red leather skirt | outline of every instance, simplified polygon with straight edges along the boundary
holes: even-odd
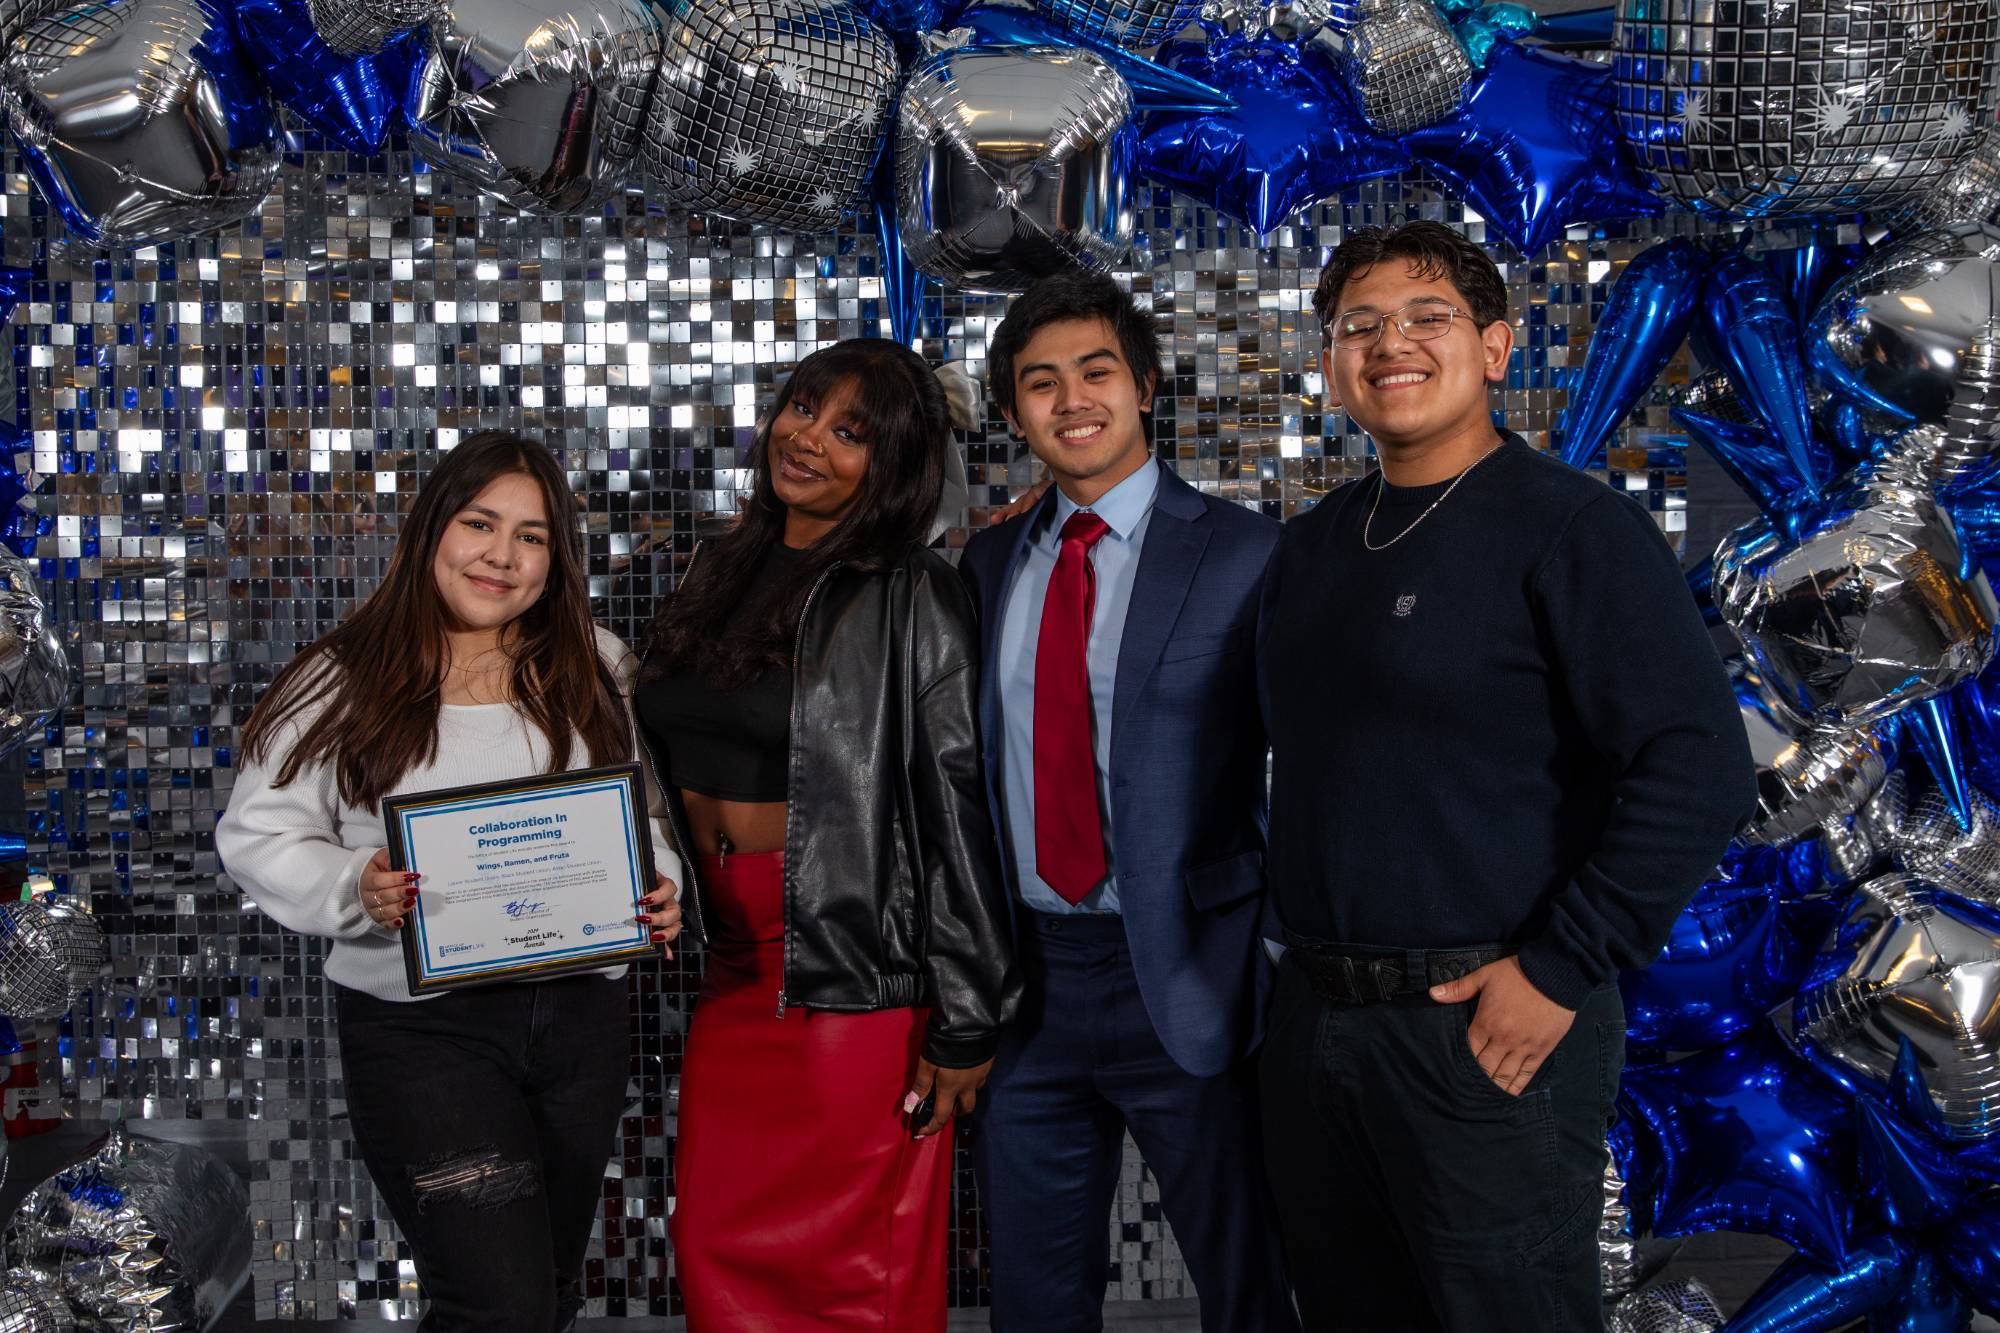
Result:
[[[946,1251],[952,1132],[914,1140],[901,1109],[926,1029],[927,1010],[899,1009],[853,1014],[790,1008],[776,1016],[782,980],[783,853],[699,858],[710,916],[708,965],[690,1029],[682,1070],[671,1237],[691,1333],[790,1333],[794,1330],[937,1330],[946,1324]]]

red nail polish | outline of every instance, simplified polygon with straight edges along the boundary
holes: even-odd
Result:
[[[646,914],[643,913],[635,915],[634,920],[640,923],[649,923],[650,917]]]
[[[405,872],[404,877],[405,881],[409,882],[413,882],[421,878],[417,872]]]

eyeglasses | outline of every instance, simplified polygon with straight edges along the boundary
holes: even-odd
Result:
[[[1412,341],[1426,341],[1441,338],[1449,332],[1455,316],[1463,313],[1447,303],[1429,298],[1417,300],[1384,315],[1362,309],[1339,314],[1327,327],[1326,332],[1336,348],[1343,350],[1360,350],[1373,347],[1379,340],[1387,324],[1393,320],[1401,336]]]

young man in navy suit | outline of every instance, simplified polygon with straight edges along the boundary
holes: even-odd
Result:
[[[1108,1218],[1128,1129],[1160,1183],[1163,1207],[1200,1296],[1205,1330],[1247,1333],[1296,1329],[1261,1161],[1250,1055],[1259,1041],[1271,970],[1263,948],[1266,738],[1254,689],[1253,641],[1262,572],[1279,534],[1276,522],[1197,491],[1149,455],[1146,420],[1162,369],[1151,321],[1109,278],[1076,274],[1047,278],[1016,300],[989,347],[991,393],[1055,482],[1034,508],[970,539],[960,565],[982,614],[985,657],[981,710],[989,793],[1002,847],[1027,991],[1017,1024],[1005,1034],[981,1106],[975,1150],[993,1247],[993,1327],[1003,1333],[1098,1330],[1109,1271]]]

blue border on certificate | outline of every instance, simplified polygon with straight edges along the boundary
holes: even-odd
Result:
[[[519,963],[593,956],[628,949],[632,944],[649,942],[649,935],[634,921],[630,937],[609,936],[602,942],[559,950],[532,952],[462,964],[430,964],[428,941],[421,912],[415,914],[419,954],[425,976],[438,978],[495,970]],[[455,815],[547,799],[546,794],[536,793],[483,799],[474,798],[398,812],[404,847],[415,846],[412,836],[416,820],[436,816]],[[642,871],[628,807],[621,800],[619,809],[629,870],[635,884],[640,884]],[[622,795],[629,785],[627,779],[620,778],[566,787],[565,795],[580,795],[613,790]],[[421,868],[412,860],[407,869],[421,872]]]

